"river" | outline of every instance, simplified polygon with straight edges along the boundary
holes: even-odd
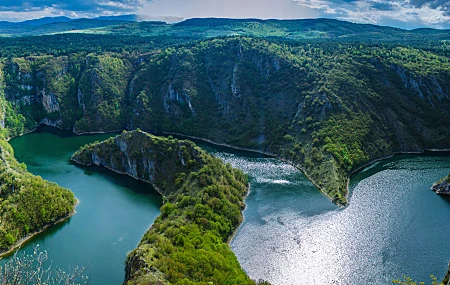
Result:
[[[334,205],[322,194],[295,168],[278,160],[252,153],[196,142],[205,149],[249,174],[251,191],[246,200],[247,208],[244,213],[244,221],[230,245],[245,269],[253,279],[262,278],[276,285],[299,284],[389,284],[393,278],[400,278],[405,274],[421,280],[429,280],[429,274],[443,277],[450,255],[450,199],[435,194],[430,189],[432,183],[450,172],[450,155],[399,155],[375,164],[356,174],[352,179],[350,205],[342,209]],[[42,127],[40,131],[10,140],[17,159],[28,164],[28,171],[72,190],[80,201],[75,215],[68,221],[50,229],[32,239],[22,250],[30,252],[35,244],[48,251],[50,256],[58,266],[89,264],[88,272],[93,284],[121,284],[124,276],[124,262],[127,252],[134,248],[159,213],[161,198],[150,186],[100,168],[81,168],[68,161],[73,152],[86,143],[104,139],[112,135],[75,136]]]
[[[87,264],[88,270],[83,274],[91,278],[91,284],[96,285],[123,284],[124,276],[124,263],[127,253],[136,247],[141,238],[159,214],[159,209],[162,203],[162,198],[150,185],[99,167],[79,167],[70,162],[70,156],[84,144],[106,139],[114,134],[76,136],[50,128],[42,127],[36,132],[15,138],[10,141],[14,149],[16,158],[21,162],[25,162],[30,172],[71,190],[79,200],[79,204],[76,209],[77,213],[65,222],[52,227],[31,239],[21,250],[32,253],[35,245],[39,245],[41,250],[47,250],[53,265],[66,269],[77,265],[82,266]]]

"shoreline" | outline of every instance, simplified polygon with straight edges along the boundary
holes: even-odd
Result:
[[[186,135],[178,133],[168,132],[162,132],[162,134],[167,135],[174,135],[192,139],[200,140],[214,145],[226,147],[238,150],[246,151],[265,155],[270,156],[270,157],[279,159],[275,154],[268,152],[256,150],[248,148],[241,147],[229,145],[229,144],[215,142],[209,139],[193,136]]]
[[[123,129],[118,129],[120,130],[103,131],[84,132],[76,132],[72,130],[71,132],[76,135],[78,136],[83,135],[87,135],[104,134],[115,133],[119,133],[123,131]],[[47,125],[43,124],[46,126],[49,126]],[[50,127],[52,127],[51,125]],[[58,127],[57,129],[59,129]],[[69,129],[68,131],[70,131]]]
[[[12,139],[18,137],[19,137],[35,132],[40,125],[36,126],[34,129],[30,130],[29,130],[21,134],[15,135],[17,136],[7,137],[6,140],[8,142]]]
[[[8,255],[21,248],[22,246],[23,245],[39,234],[44,232],[47,228],[54,226],[65,221],[69,219],[74,215],[76,214],[76,208],[79,203],[79,201],[75,196],[76,202],[73,211],[67,215],[56,220],[55,222],[51,223],[44,224],[44,225],[40,230],[36,231],[25,237],[24,237],[17,242],[9,249],[0,253],[0,259],[7,255]]]
[[[237,227],[233,233],[229,238],[227,242],[227,244],[230,248],[231,250],[231,243],[234,238],[237,234],[238,231],[245,219],[244,214],[244,213],[247,208],[247,204],[245,203],[245,199],[247,198],[250,193],[251,189],[251,186],[249,182],[248,183],[248,189],[243,198],[244,203],[245,207],[245,208],[241,210],[242,220]]]
[[[434,148],[430,148],[426,149],[423,149],[419,151],[396,151],[389,155],[374,159],[360,166],[353,170],[348,174],[347,181],[347,187],[346,185],[347,191],[346,198],[349,205],[349,198],[350,190],[349,186],[352,176],[363,170],[368,167],[377,162],[392,158],[396,155],[407,154],[411,154],[422,155],[426,152],[450,152],[449,148],[438,149]]]
[[[183,137],[187,139],[196,139],[213,145],[225,147],[237,150],[246,151],[260,154],[275,158],[296,168],[323,194],[333,203],[341,208],[345,208],[350,202],[350,191],[349,186],[351,178],[356,173],[373,164],[380,161],[391,158],[396,155],[403,154],[423,154],[426,152],[450,152],[450,148],[426,148],[416,151],[396,151],[388,155],[378,158],[373,159],[351,171],[347,176],[347,181],[346,186],[347,192],[345,196],[347,203],[344,205],[333,202],[333,199],[313,180],[311,178],[300,165],[297,165],[292,162],[281,157],[276,156],[274,153],[263,151],[221,143],[216,142],[210,139],[173,132],[159,132],[159,134],[168,135],[173,135]],[[88,135],[99,134],[118,133],[127,129],[120,129],[122,130],[108,131],[99,131],[78,133],[73,130],[71,132],[76,135]],[[49,126],[45,124],[39,124],[36,128],[18,136],[20,136],[31,133],[37,130],[38,127],[42,125]],[[151,182],[135,178],[138,180],[152,184],[156,191],[164,196]],[[147,131],[152,134],[158,135],[158,132],[152,131]],[[120,174],[126,174],[111,169],[110,170]],[[58,127],[50,126],[60,130]],[[75,161],[73,161],[81,165],[84,165]]]

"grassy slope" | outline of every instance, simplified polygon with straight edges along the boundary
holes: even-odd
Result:
[[[154,184],[160,192],[165,194],[165,202],[161,209],[161,214],[143,238],[137,248],[128,255],[126,284],[212,284],[255,284],[245,274],[227,243],[242,220],[243,198],[247,191],[247,177],[239,170],[235,169],[197,147],[192,142],[161,138],[139,131],[131,131],[99,143],[90,144],[73,155],[72,160],[85,165],[97,164]]]

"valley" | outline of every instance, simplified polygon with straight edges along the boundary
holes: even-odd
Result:
[[[113,132],[141,130],[156,133],[171,133],[200,138],[219,144],[268,154],[303,172],[312,184],[337,206],[330,203],[319,193],[318,200],[306,200],[324,210],[325,216],[345,228],[344,223],[367,210],[368,217],[395,210],[394,196],[362,198],[358,200],[351,176],[359,177],[366,170],[357,171],[377,160],[398,153],[421,153],[430,149],[449,149],[450,108],[450,71],[448,42],[450,35],[447,30],[408,30],[323,19],[294,21],[213,19],[192,19],[176,24],[124,21],[107,23],[96,20],[41,24],[19,31],[10,38],[0,38],[1,147],[5,170],[2,175],[5,180],[2,201],[5,215],[15,218],[12,228],[3,223],[4,235],[0,234],[0,243],[6,251],[30,233],[73,213],[76,201],[69,191],[33,176],[13,158],[13,151],[6,141],[45,125],[76,134],[97,134],[103,141]],[[141,167],[115,169],[123,158],[108,152],[109,157],[89,162],[90,153],[73,159],[78,162],[101,165],[151,183],[163,197],[162,217],[156,220],[128,263],[126,281],[175,283],[184,276],[200,282],[203,272],[192,273],[190,269],[179,276],[163,265],[172,260],[189,259],[190,247],[185,256],[175,255],[165,242],[174,243],[179,232],[169,225],[189,220],[191,208],[179,215],[177,208],[165,209],[182,199],[173,193],[176,177],[164,175],[150,179],[147,172],[154,166],[149,163]],[[242,257],[242,246],[234,247],[239,240],[245,244],[245,221],[231,245],[237,256],[225,245],[243,220],[235,210],[229,222],[220,222],[207,233],[222,240],[220,251],[231,267],[220,267],[222,273],[208,279],[220,284],[226,282],[221,278],[233,272],[238,283],[252,282],[245,273],[257,281],[261,276],[277,284],[289,284],[288,276],[275,268],[272,275],[244,263],[249,253]],[[48,200],[59,199],[57,210],[32,202],[29,207],[36,216],[17,214],[8,203],[23,205],[19,196],[33,189],[33,183],[40,183],[38,189],[52,189]],[[384,267],[378,267],[372,282],[385,282],[408,273],[412,263],[406,267],[398,267],[398,271],[386,272]],[[422,269],[433,269],[438,255],[440,267],[444,266],[442,254],[450,255],[445,247],[423,259]],[[449,201],[430,192],[417,199],[441,205],[439,210],[446,211]],[[233,206],[243,210],[244,187],[239,187],[239,195],[227,197]],[[372,236],[389,235],[381,228],[397,229],[401,223],[383,224],[381,215],[379,228]],[[160,212],[157,198],[153,203],[150,218],[141,221],[148,227]],[[343,275],[364,278],[350,270],[346,273],[334,271],[341,285],[351,281]],[[445,159],[441,167],[447,171],[426,178],[429,187],[448,172]],[[294,218],[292,222],[298,231],[315,231],[300,224],[312,222]],[[397,165],[395,157],[370,166],[384,175],[378,165]],[[172,148],[166,138],[158,152],[171,156]],[[394,256],[377,256],[377,263],[397,262]],[[205,226],[197,221],[188,225],[196,233],[203,231]],[[340,243],[328,240],[334,253],[345,247]],[[37,182],[21,184],[18,198],[14,198],[16,183],[30,180]],[[363,221],[352,229],[363,229],[374,221]],[[425,162],[419,169],[425,173],[434,167]],[[389,192],[397,189],[374,182],[376,186]],[[345,238],[348,233],[339,229],[331,235]],[[212,183],[222,183],[223,174],[221,169]],[[417,168],[405,166],[408,171],[398,175],[412,175]],[[146,268],[158,268],[157,274],[150,278]],[[283,213],[275,219],[284,227]],[[359,262],[353,269],[369,261],[355,257]],[[164,244],[164,250],[154,244],[155,239]],[[425,186],[421,184],[413,193],[421,193]],[[200,190],[187,193],[195,199]],[[69,172],[82,174],[71,165]],[[65,164],[72,153],[65,151],[65,160]],[[209,161],[209,154],[198,150]],[[317,221],[318,227],[329,222]],[[385,249],[373,248],[378,254]],[[438,166],[441,161],[429,159]],[[175,260],[173,266],[182,272]],[[145,258],[145,263],[134,262]],[[189,184],[197,185],[194,178]],[[316,282],[305,278],[306,283]],[[281,249],[273,245],[271,250]]]

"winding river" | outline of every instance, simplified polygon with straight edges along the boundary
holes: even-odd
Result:
[[[405,274],[421,280],[429,280],[429,274],[443,277],[450,255],[450,199],[439,196],[430,190],[432,183],[450,172],[450,155],[399,155],[366,168],[353,177],[351,184],[351,204],[342,209],[335,206],[310,183],[298,170],[276,159],[197,142],[212,153],[249,174],[251,191],[246,200],[248,206],[244,213],[245,219],[231,245],[243,267],[252,278],[269,280],[273,285],[296,284],[389,284],[393,278],[400,278]],[[29,171],[72,190],[80,201],[75,215],[67,221],[38,235],[21,249],[30,252],[36,244],[48,251],[55,264],[61,267],[88,264],[92,284],[121,284],[124,276],[124,260],[128,251],[134,248],[159,213],[162,198],[148,185],[99,168],[81,168],[70,163],[69,158],[73,152],[86,143],[104,139],[112,135],[75,136],[47,128],[41,128],[36,132],[10,140],[17,159],[27,164]]]

